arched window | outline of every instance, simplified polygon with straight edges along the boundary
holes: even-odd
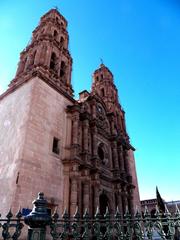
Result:
[[[55,53],[53,51],[51,55],[50,65],[50,69],[55,70],[57,58]]]
[[[60,77],[63,77],[65,75],[66,67],[65,62],[63,60],[61,63],[60,73]]]
[[[102,73],[101,75],[101,79],[103,79],[104,78]]]
[[[96,81],[100,80],[99,79],[98,75],[96,78]]]
[[[101,90],[101,96],[104,97],[105,96],[105,92],[103,87]]]
[[[57,39],[58,41],[58,33],[55,29],[54,31],[54,34],[53,35],[56,41]]]
[[[64,39],[61,35],[60,42],[61,46],[65,46],[64,45],[65,40]]]
[[[105,156],[103,148],[100,146],[98,146],[98,155],[102,162],[104,161]]]

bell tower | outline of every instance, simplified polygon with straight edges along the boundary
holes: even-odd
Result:
[[[114,78],[112,72],[103,64],[102,63],[98,69],[94,71],[93,75],[93,79],[92,88],[91,90],[92,94],[98,94],[104,102],[107,108],[108,112],[113,114],[113,121],[116,123],[115,126],[116,131],[120,132],[128,141],[129,137],[126,130],[125,116],[125,113],[120,104],[118,98],[118,91],[114,83]]]
[[[106,105],[109,111],[111,111],[111,109],[113,109],[114,104],[117,105],[118,105],[118,95],[116,86],[114,85],[113,76],[113,75],[109,69],[103,64],[101,64],[99,68],[93,73],[93,77],[92,92],[98,94],[102,98]]]
[[[68,46],[69,38],[67,30],[67,21],[56,9],[52,9],[41,17],[40,23],[33,32],[31,41],[29,45],[21,52],[18,67],[15,78],[11,82],[9,86],[10,87],[18,85],[22,82],[25,81],[33,76],[38,76],[58,91],[62,91],[72,97],[73,93],[71,82],[72,59],[68,50]]]

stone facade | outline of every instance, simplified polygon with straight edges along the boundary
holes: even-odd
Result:
[[[38,191],[43,191],[47,197],[49,209],[53,210],[57,205],[61,211],[65,206],[72,215],[78,205],[81,215],[87,207],[90,213],[94,215],[96,207],[100,205],[100,212],[104,213],[107,205],[112,213],[117,205],[123,214],[127,205],[132,214],[136,205],[140,206],[138,187],[133,151],[136,150],[131,146],[125,123],[125,114],[118,100],[118,92],[114,84],[113,75],[109,69],[103,64],[94,72],[91,92],[86,91],[80,92],[78,101],[73,99],[73,90],[71,84],[72,59],[68,50],[68,43],[67,22],[64,18],[56,9],[52,9],[42,17],[39,25],[33,32],[32,41],[23,51],[20,56],[20,60],[15,78],[11,82],[7,91],[0,96],[0,150],[1,162],[0,175],[1,179],[0,200],[3,204],[1,212],[5,214],[10,206],[16,211],[20,204],[22,208],[30,208],[32,199],[36,196]]]

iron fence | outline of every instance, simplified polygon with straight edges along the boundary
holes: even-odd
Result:
[[[14,218],[10,210],[5,219],[0,218],[0,224],[2,239],[7,240],[11,239],[15,240],[22,239],[21,236],[24,226],[28,225],[28,231],[26,239],[31,240],[43,240],[47,239],[58,240],[86,240],[90,239],[95,240],[120,240],[163,239],[167,239],[171,240],[176,239],[180,239],[179,235],[180,227],[180,212],[177,206],[176,211],[172,216],[166,206],[166,210],[162,215],[156,207],[156,212],[152,217],[147,208],[146,207],[143,215],[137,210],[134,216],[131,216],[127,209],[125,214],[122,217],[117,207],[116,213],[113,215],[109,213],[108,208],[105,214],[101,217],[98,207],[94,217],[91,217],[86,209],[82,219],[77,209],[73,217],[69,216],[66,209],[61,217],[56,210],[51,217],[48,213],[47,204],[43,193],[39,193],[38,198],[33,203],[34,207],[31,213],[23,218],[21,211],[19,211]],[[46,231],[48,227],[50,233],[47,236]]]

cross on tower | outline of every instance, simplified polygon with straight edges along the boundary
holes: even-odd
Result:
[[[100,60],[101,64],[103,64],[103,59],[101,57]]]

